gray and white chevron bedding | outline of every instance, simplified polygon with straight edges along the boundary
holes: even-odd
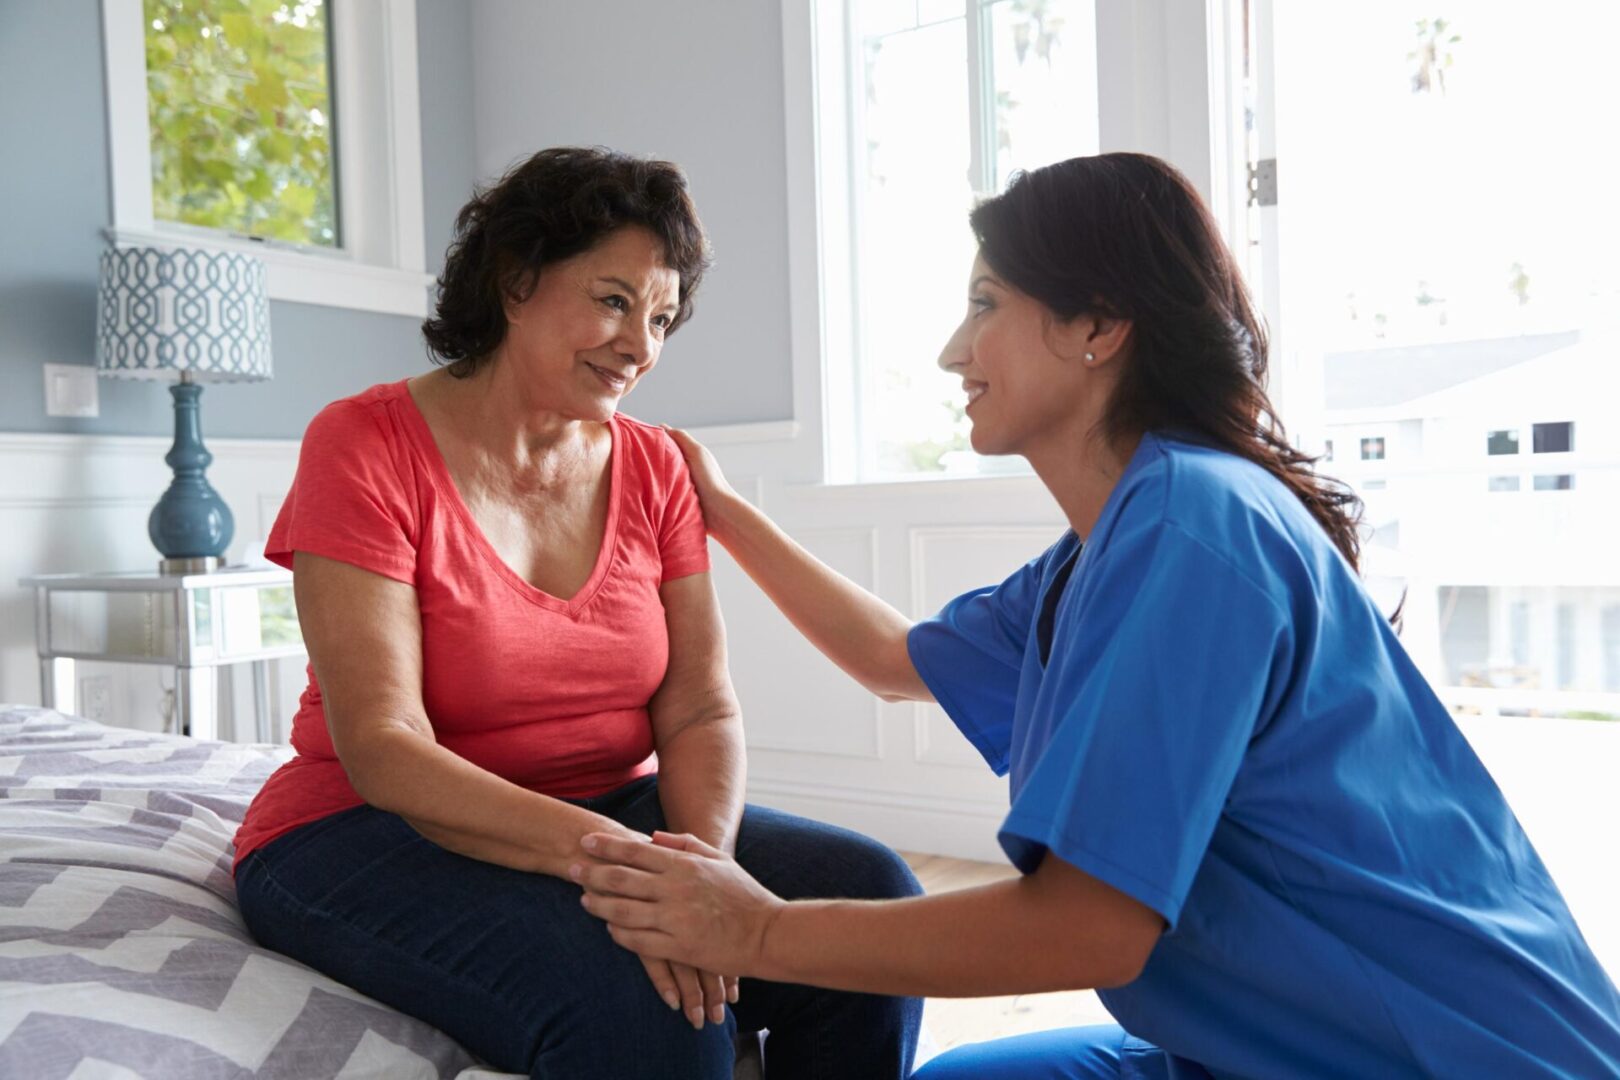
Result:
[[[468,1079],[510,1076],[483,1068],[447,1036],[254,943],[237,913],[230,874],[231,838],[254,792],[291,751],[130,731],[34,708],[0,706],[0,1077],[27,1080],[258,1078],[297,1080],[424,1077]]]

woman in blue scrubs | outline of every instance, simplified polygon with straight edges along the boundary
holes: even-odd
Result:
[[[712,533],[810,640],[859,682],[889,700],[938,701],[998,774],[1010,774],[1011,807],[998,838],[1022,878],[968,891],[905,900],[782,902],[753,881],[727,856],[690,837],[656,836],[652,843],[588,837],[577,870],[586,905],[633,951],[748,978],[902,995],[969,996],[1095,987],[1119,1026],[1066,1029],[954,1050],[919,1070],[925,1080],[1127,1077],[1620,1077],[1620,1000],[1497,788],[1362,587],[1357,572],[1356,499],[1289,445],[1265,395],[1267,341],[1230,255],[1188,181],[1151,156],[1116,154],[1070,160],[1021,176],[970,218],[979,243],[965,316],[939,361],[962,380],[976,451],[1026,456],[1071,525],[1044,555],[917,624],[817,561],[729,488],[708,453],[682,436]]]

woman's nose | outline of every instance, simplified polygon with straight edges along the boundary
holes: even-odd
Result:
[[[937,360],[938,367],[947,372],[951,372],[965,365],[968,359],[967,334],[967,324],[965,320],[953,333],[942,348]]]

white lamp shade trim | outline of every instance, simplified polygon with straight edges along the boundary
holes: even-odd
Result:
[[[135,247],[109,250],[101,256],[97,327],[97,365],[102,375],[121,378],[174,379],[188,371],[197,382],[263,381],[272,377],[269,301],[264,263],[253,256],[231,252]]]

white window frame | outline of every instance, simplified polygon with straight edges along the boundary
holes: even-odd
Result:
[[[415,0],[347,0],[327,6],[332,25],[334,88],[337,105],[338,198],[342,248],[326,253],[153,219],[144,14],[141,0],[102,0],[112,191],[112,224],[106,233],[116,247],[145,246],[241,251],[264,260],[271,299],[418,317],[427,315],[431,276],[426,271]]]
[[[854,255],[851,227],[854,176],[847,133],[854,121],[845,62],[849,49],[845,0],[781,0],[787,173],[790,296],[795,421],[805,470],[826,485],[853,485],[861,472]],[[1227,38],[1242,0],[1098,0],[1097,21],[1100,150],[1145,150],[1180,167],[1209,202],[1228,237],[1246,201],[1234,183],[1233,153],[1243,154],[1241,76],[1212,61],[1211,37]],[[1039,487],[1033,477],[984,475],[979,477],[871,478],[860,484],[931,485],[961,481],[1019,490]]]

